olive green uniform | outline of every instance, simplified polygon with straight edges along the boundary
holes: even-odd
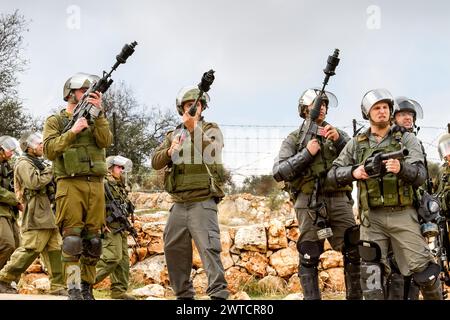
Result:
[[[77,134],[69,130],[64,133],[61,132],[72,117],[63,109],[59,114],[51,116],[46,120],[43,133],[44,145],[44,152],[47,158],[53,161],[54,176],[57,184],[56,199],[56,222],[62,232],[63,240],[63,263],[66,281],[72,282],[71,286],[79,287],[72,279],[77,279],[81,268],[81,280],[90,284],[95,283],[95,266],[100,257],[101,251],[101,243],[100,236],[102,226],[105,222],[105,202],[103,180],[107,171],[105,159],[105,149],[112,143],[112,136],[107,120],[102,113],[94,120],[90,122],[89,127]]]
[[[195,293],[190,276],[192,265],[192,238],[197,246],[204,267],[208,277],[208,285],[207,294],[213,298],[227,298],[229,294],[224,274],[224,269],[220,258],[221,246],[217,212],[217,203],[225,196],[222,189],[223,179],[223,167],[221,163],[221,150],[223,143],[219,127],[214,123],[199,121],[193,135],[188,134],[183,144],[184,148],[179,155],[186,160],[180,163],[174,154],[171,159],[167,153],[174,138],[179,136],[180,126],[173,132],[169,132],[163,142],[156,150],[152,158],[152,167],[157,170],[165,168],[165,188],[171,195],[175,203],[171,208],[169,217],[164,233],[164,249],[171,285],[177,298],[193,298]],[[216,158],[217,163],[212,163],[204,157],[205,153]],[[190,151],[190,155],[183,154],[184,151]]]
[[[382,178],[383,190],[380,190],[380,184],[378,179],[358,180],[359,209],[361,216],[361,239],[372,241],[378,244],[381,250],[381,261],[385,267],[385,273],[389,275],[389,265],[386,260],[389,244],[391,244],[395,259],[402,275],[407,276],[425,269],[433,259],[429,249],[421,233],[416,209],[412,206],[413,202],[413,190],[410,184],[403,181],[396,175],[389,173]],[[413,164],[419,162],[423,164],[424,159],[420,145],[416,137],[412,134],[407,132],[402,135],[398,132],[401,138],[401,146],[397,141],[391,131],[378,143],[375,137],[370,130],[352,139],[347,145],[333,164],[339,167],[359,165],[375,151],[380,150],[385,153],[399,150],[402,146],[409,150],[409,155],[404,158],[405,163]]]
[[[102,242],[102,255],[96,267],[96,283],[100,282],[109,275],[111,280],[111,297],[118,297],[127,291],[129,279],[129,259],[127,237],[127,232],[121,229],[120,222],[114,221],[107,224],[109,231],[105,233],[105,237]],[[105,185],[108,184],[111,193],[116,201],[123,207],[129,208],[128,192],[122,181],[116,179],[109,173],[105,179]],[[106,213],[107,217],[112,215],[107,202],[106,209]]]
[[[7,161],[3,161],[1,164],[0,180],[1,178],[0,189],[0,269],[4,266],[16,248],[19,247],[20,241],[19,227],[17,223],[18,215],[18,211],[16,207],[19,203],[16,198],[13,188],[13,170]]]
[[[289,134],[282,144],[277,158],[274,164],[273,171],[274,176],[280,173],[284,162],[295,156],[300,152],[304,152],[306,156],[302,164],[303,168],[291,181],[285,181],[286,186],[291,195],[299,224],[300,234],[297,245],[300,255],[299,272],[306,299],[320,299],[318,288],[317,267],[320,255],[323,251],[324,239],[319,239],[317,232],[324,228],[316,222],[317,215],[311,208],[315,203],[323,203],[326,208],[326,218],[333,234],[328,240],[334,250],[344,252],[347,277],[347,299],[359,299],[360,295],[358,269],[359,257],[348,253],[351,251],[356,252],[356,246],[345,245],[344,234],[353,228],[358,232],[352,208],[353,202],[351,195],[352,186],[348,185],[340,187],[333,186],[326,179],[327,172],[331,167],[332,163],[349,139],[348,135],[344,131],[337,129],[340,137],[334,142],[321,136],[316,137],[320,146],[320,150],[315,156],[311,156],[305,146],[300,146],[300,137],[304,129],[300,128]],[[353,276],[355,285],[352,286],[350,272]],[[324,121],[321,126],[328,125]],[[312,276],[312,281],[307,280]]]
[[[15,164],[14,175],[14,188],[19,200],[23,204],[24,208],[21,227],[22,237],[22,243],[20,247],[15,250],[8,262],[0,272],[0,281],[9,282],[17,280],[21,275],[41,253],[47,255],[49,260],[48,270],[50,275],[51,287],[51,292],[57,292],[64,288],[64,284],[62,275],[61,252],[62,239],[58,229],[55,223],[55,218],[51,206],[50,198],[54,195],[54,189],[52,183],[52,170],[50,166],[45,167],[42,163],[42,171],[33,163],[41,160],[31,156],[21,156]]]
[[[447,162],[442,166],[439,174],[437,187],[436,188],[436,194],[438,198],[440,203],[441,209],[445,216],[450,216],[450,167]]]

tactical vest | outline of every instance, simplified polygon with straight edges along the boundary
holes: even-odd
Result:
[[[365,211],[371,208],[395,206],[407,206],[413,204],[413,189],[411,185],[405,183],[394,174],[389,173],[379,178],[370,178],[366,180],[359,180],[358,182],[360,210],[361,209]],[[377,151],[385,153],[401,150],[401,145],[398,140],[402,137],[402,132],[397,132],[389,145],[381,148],[370,148],[369,143],[369,139],[366,134],[358,135],[356,139],[357,143],[356,157],[358,163],[364,163],[367,158],[368,158]]]
[[[14,192],[13,177],[14,177],[13,170],[10,165],[9,162],[6,161],[1,163],[1,170],[0,174],[1,182],[1,187],[9,191]]]
[[[440,203],[442,212],[447,216],[450,215],[450,166],[444,164],[444,168],[440,183],[437,192],[437,196]]]
[[[127,192],[124,185],[117,181],[112,175],[108,174],[108,175],[103,183],[107,184],[112,195],[115,201],[119,203],[122,208],[127,208],[128,215],[130,214],[129,207],[128,193]],[[111,201],[106,197],[106,214],[107,216],[111,215],[111,211],[110,206]],[[114,222],[108,223],[108,227],[115,229],[119,229],[121,226],[119,222],[113,221]]]
[[[332,141],[321,137],[317,137],[318,141],[319,141],[321,150],[315,155],[313,161],[304,171],[304,172],[292,181],[286,184],[291,192],[299,192],[306,194],[312,194],[314,189],[315,179],[320,177],[324,177],[331,167],[334,160],[338,157],[339,153],[336,149]],[[321,181],[321,191],[324,192],[349,191],[353,190],[351,186],[347,186],[336,188],[334,188],[325,182],[327,181]],[[294,134],[296,145],[295,144],[296,151],[300,149],[299,141],[300,135],[300,131]]]
[[[56,179],[68,177],[81,176],[103,176],[107,173],[105,149],[99,148],[96,143],[90,126],[83,131],[77,134],[76,139],[63,154],[55,159],[53,163],[54,167],[54,175]],[[55,115],[58,121],[61,131],[68,124],[69,120],[64,114],[64,109],[59,115]]]
[[[194,163],[194,146],[191,145],[191,164],[184,164],[186,163],[177,164],[171,163],[165,170],[165,189],[167,192],[172,194],[181,192],[199,190],[209,189],[212,197],[216,196],[223,197],[223,192],[222,187],[224,180],[224,169],[222,164],[212,163],[214,164],[205,164],[202,157],[202,163]]]

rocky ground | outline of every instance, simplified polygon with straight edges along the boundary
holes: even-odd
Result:
[[[302,299],[301,288],[297,272],[299,256],[296,247],[299,231],[292,204],[287,197],[279,196],[275,198],[256,197],[249,194],[229,195],[219,204],[219,215],[222,249],[221,257],[226,272],[226,276],[233,299]],[[131,270],[130,287],[133,294],[142,299],[174,299],[170,286],[163,251],[163,232],[171,204],[169,195],[165,193],[154,194],[142,193],[132,193],[131,198],[137,207],[134,226],[138,232],[139,247],[136,247],[133,240],[128,238]],[[326,241],[326,250],[320,258],[319,277],[324,299],[343,299],[345,290],[342,254],[332,250]],[[20,292],[26,294],[40,294],[48,292],[49,282],[45,270],[38,258],[22,278],[18,287]],[[207,285],[207,277],[194,244],[192,274],[194,286],[198,296],[204,298]],[[110,281],[108,277],[102,282],[95,286],[97,297],[108,298]]]

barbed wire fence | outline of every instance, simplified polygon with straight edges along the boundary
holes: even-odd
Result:
[[[293,125],[284,125],[280,124],[272,125],[234,124],[218,123],[223,134],[224,144],[222,155],[223,164],[230,173],[233,181],[238,187],[242,186],[244,179],[252,176],[271,175],[274,161],[277,156],[283,141],[289,134],[300,127],[301,123],[297,126]],[[431,126],[421,126],[417,137],[422,141],[427,157],[428,162],[441,163],[438,153],[437,148],[437,141],[441,134],[447,132],[447,127]],[[353,134],[354,129],[353,125],[335,126],[344,131],[351,137]],[[360,133],[370,126],[368,121],[356,121],[356,129],[361,128]],[[155,178],[159,173],[153,170],[149,174],[149,176]]]
[[[223,161],[225,166],[230,172],[235,182],[239,184],[247,177],[254,175],[271,175],[273,163],[280,149],[282,141],[287,137],[289,133],[299,128],[299,126],[287,125],[282,125],[218,124],[222,130],[224,138]],[[437,149],[437,141],[440,135],[447,131],[447,127],[431,126],[421,126],[417,136],[422,142],[429,162],[440,162]],[[353,125],[336,126],[347,133],[350,137],[353,136]],[[368,121],[357,121],[356,124],[357,129],[362,128],[361,132],[370,126]]]

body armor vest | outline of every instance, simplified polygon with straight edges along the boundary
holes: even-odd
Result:
[[[445,163],[443,173],[440,180],[439,185],[437,192],[437,196],[439,200],[441,207],[442,212],[447,216],[450,215],[450,166],[446,164]]]
[[[360,209],[367,210],[370,208],[397,206],[405,206],[412,205],[414,196],[412,186],[403,182],[402,180],[398,179],[396,175],[392,173],[388,173],[382,177],[376,178],[370,178],[366,180],[362,180],[358,181],[359,199]],[[402,134],[397,132],[389,145],[381,148],[370,148],[369,143],[368,136],[364,134],[357,136],[357,162],[362,163],[373,154],[377,151],[385,153],[401,150],[401,143],[397,140],[401,139]]]
[[[222,164],[215,163],[209,164],[205,164],[202,157],[202,163],[195,163],[194,154],[197,152],[191,140],[187,140],[190,144],[191,154],[190,163],[179,163],[181,164],[170,163],[165,170],[165,190],[171,194],[188,191],[201,190],[209,189],[211,196],[223,197],[222,185],[224,181],[224,169]],[[202,131],[205,128],[206,122],[203,122],[202,127]],[[182,157],[183,151],[180,152],[180,157]]]
[[[314,189],[315,179],[325,175],[330,169],[334,160],[338,157],[339,153],[334,146],[332,141],[318,136],[317,138],[320,144],[321,150],[315,155],[312,163],[308,165],[303,174],[299,176],[292,181],[288,183],[288,188],[294,192],[300,192],[306,194],[312,194]],[[349,186],[334,188],[328,184],[326,181],[321,181],[321,191],[324,192],[351,191],[353,187]],[[295,135],[296,141],[296,150],[300,149],[299,141],[300,135],[300,131]]]
[[[9,191],[14,192],[14,188],[13,179],[14,175],[13,170],[10,165],[9,162],[6,161],[1,163],[1,170],[0,174],[1,182],[1,186],[5,189]]]
[[[83,131],[78,134],[74,143],[69,148],[64,151],[63,155],[56,158],[54,162],[54,174],[56,179],[77,176],[104,176],[107,172],[105,150],[97,146],[90,126]],[[60,126],[61,131],[69,121],[69,119],[61,113],[62,114],[56,115]]]

